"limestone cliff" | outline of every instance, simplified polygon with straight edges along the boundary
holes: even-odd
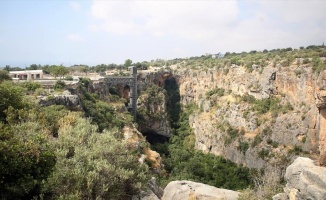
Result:
[[[325,164],[326,138],[326,90],[326,72],[314,73],[310,65],[297,61],[288,66],[276,65],[271,62],[266,66],[253,65],[251,73],[242,66],[233,65],[229,67],[220,67],[197,69],[184,68],[175,66],[173,74],[178,80],[182,104],[196,103],[201,110],[191,115],[189,122],[194,131],[196,138],[195,147],[200,150],[222,156],[235,162],[253,168],[262,168],[269,164],[275,163],[283,168],[298,154],[306,154],[320,159],[321,164]],[[267,105],[267,110],[262,110]]]
[[[165,94],[163,89],[154,85],[148,89],[140,95],[137,101],[137,107],[138,113],[137,120],[139,124],[139,130],[144,133],[149,132],[154,132],[157,134],[168,137],[170,136],[170,127],[166,110],[166,106],[165,102],[166,102]]]

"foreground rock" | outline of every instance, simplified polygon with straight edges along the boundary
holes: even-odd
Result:
[[[81,110],[81,108],[82,108],[80,99],[78,95],[72,95],[69,91],[65,91],[61,94],[57,94],[49,96],[40,96],[38,97],[39,101],[39,104],[42,106],[58,105],[62,105],[66,106],[69,110]]]
[[[285,193],[274,196],[272,200],[281,200],[285,199],[296,200],[308,200],[306,199],[315,200],[325,200],[326,196],[326,168],[317,166],[314,163],[311,159],[302,157],[298,157],[288,168],[287,167],[285,176],[287,183],[284,189]]]
[[[164,194],[163,195],[162,200],[186,200],[190,199],[203,200],[216,200],[220,199],[229,200],[236,200],[238,197],[239,193],[234,191],[224,189],[220,189],[215,187],[203,184],[190,181],[173,181],[168,184],[164,190]]]

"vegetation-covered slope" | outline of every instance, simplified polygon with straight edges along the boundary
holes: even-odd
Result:
[[[109,104],[93,97],[85,89],[82,95],[83,111],[69,111],[66,107],[56,105],[41,107],[35,103],[34,92],[23,85],[10,82],[2,82],[0,86],[1,117],[0,128],[0,199],[29,199],[42,196],[46,199],[94,199],[98,198],[109,199],[129,199],[146,185],[149,177],[147,165],[142,165],[138,162],[139,152],[123,140],[122,127],[130,122],[131,116],[122,118]],[[92,121],[85,117],[92,117]],[[82,82],[79,87],[84,87]]]

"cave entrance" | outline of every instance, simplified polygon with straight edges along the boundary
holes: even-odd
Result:
[[[154,130],[147,130],[142,132],[143,136],[146,136],[146,140],[152,145],[158,144],[162,144],[168,142],[169,142],[169,137],[164,136],[159,134]]]

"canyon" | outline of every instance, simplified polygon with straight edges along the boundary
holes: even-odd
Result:
[[[265,168],[271,166],[277,166],[283,169],[299,155],[303,155],[318,160],[320,165],[325,165],[326,147],[326,120],[325,115],[326,109],[326,72],[321,72],[320,74],[314,73],[311,66],[295,60],[290,66],[275,65],[271,63],[264,67],[253,65],[253,72],[248,72],[245,67],[234,65],[230,67],[194,69],[186,68],[179,65],[171,66],[169,73],[164,71],[153,74],[142,75],[138,80],[141,85],[147,85],[154,84],[164,87],[165,81],[172,78],[176,80],[179,88],[181,106],[193,103],[197,105],[199,109],[190,116],[189,123],[195,136],[195,148],[204,152],[214,154],[251,168]],[[244,101],[243,96],[250,96],[259,101],[273,99],[277,102],[279,110],[268,110],[263,113],[257,113],[252,102]],[[152,113],[164,111],[165,106],[160,107],[155,109],[152,105]],[[221,90],[222,94],[207,95],[215,89]],[[234,136],[229,135],[232,129],[236,132]],[[266,102],[272,105],[273,102]]]

